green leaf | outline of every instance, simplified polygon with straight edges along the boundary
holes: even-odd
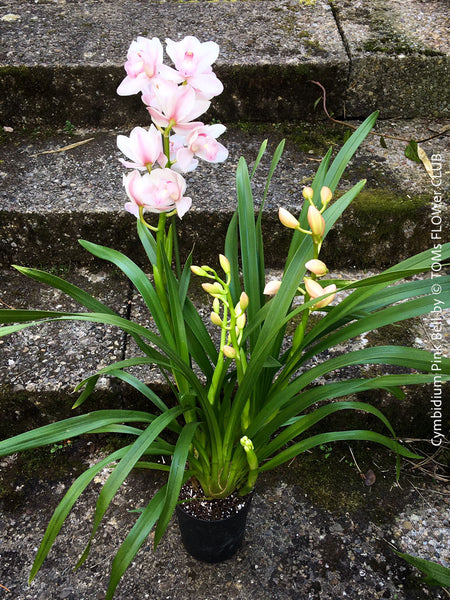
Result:
[[[152,421],[153,417],[145,412],[126,410],[101,410],[84,415],[73,417],[20,434],[9,439],[0,441],[0,456],[3,456],[28,449],[35,448],[72,438],[110,424],[128,422],[139,422],[148,423]]]
[[[94,298],[83,290],[72,284],[60,278],[40,270],[18,266],[14,266],[14,268],[24,275],[37,281],[43,283],[61,291],[93,312],[105,312],[111,314],[117,314],[113,310]]]
[[[430,585],[434,585],[444,587],[444,588],[450,586],[450,569],[435,562],[427,560],[404,553],[392,548],[395,553],[396,554],[415,567],[428,577],[423,580]]]
[[[116,588],[121,578],[149,534],[158,518],[163,508],[166,486],[163,486],[155,495],[140,516],[120,547],[113,561],[112,566],[110,579],[106,595],[104,600],[112,600]]]
[[[409,159],[415,162],[420,163],[421,163],[421,160],[418,154],[418,145],[416,141],[412,140],[411,140],[405,149],[405,156]]]
[[[344,132],[343,141],[344,143],[348,141],[352,134],[352,131],[349,129],[348,129]]]
[[[245,160],[241,158],[238,165],[236,177],[238,204],[239,234],[240,235],[242,267],[244,283],[244,289],[249,298],[249,305],[247,311],[249,321],[251,322],[253,317],[259,309],[261,305],[261,286],[259,278],[260,273],[259,266],[253,198],[250,183],[247,166]],[[257,338],[256,332],[250,338],[250,348],[253,348]]]
[[[262,142],[257,157],[254,164],[250,178],[253,178],[254,175],[266,150],[268,142],[268,140],[267,139]]]
[[[355,337],[360,334],[369,331],[394,323],[430,312],[433,308],[434,304],[434,299],[428,296],[424,296],[419,298],[388,307],[375,313],[369,315],[349,324],[321,340],[302,356],[302,362],[319,353],[324,350],[332,347],[339,343]]]
[[[186,470],[186,463],[190,445],[196,430],[199,424],[195,422],[191,422],[184,426],[176,444],[168,480],[167,485],[167,490],[163,508],[160,515],[155,532],[154,543],[154,547],[156,548],[167,527],[178,500],[181,487]]]
[[[369,413],[381,420],[394,437],[394,431],[391,425],[384,415],[377,409],[369,404],[351,401],[342,401],[323,406],[306,415],[300,420],[286,428],[273,439],[258,455],[259,459],[263,460],[287,444],[323,419],[336,412],[343,410],[357,410]]]
[[[33,580],[41,567],[51,548],[68,514],[79,497],[93,479],[101,470],[120,458],[127,452],[127,446],[118,450],[91,467],[79,476],[71,486],[55,510],[48,525],[35,558],[29,577],[29,584]]]
[[[126,256],[118,251],[83,240],[78,240],[81,245],[95,256],[102,259],[110,262],[117,266],[129,278],[141,295],[154,319],[162,338],[166,340],[170,345],[174,346],[174,342],[172,337],[170,328],[164,311],[155,289],[144,272],[131,260]]]
[[[228,226],[225,242],[225,250],[224,252],[230,263],[230,274],[231,278],[230,287],[230,292],[235,306],[240,298],[240,280],[238,254],[238,215],[236,211],[233,215]]]
[[[86,381],[86,385],[83,391],[80,395],[75,403],[73,404],[72,409],[75,409],[81,405],[90,395],[94,389],[96,385],[100,375],[96,375],[91,377]]]
[[[138,461],[155,439],[176,417],[181,415],[185,410],[181,407],[175,407],[170,409],[155,419],[128,448],[126,453],[122,458],[104,485],[98,499],[95,512],[92,532],[88,543],[84,551],[77,564],[77,569],[85,561],[89,553],[92,541],[103,517],[112,499]]]
[[[152,265],[156,265],[157,259],[156,241],[150,231],[137,219],[137,231],[141,242],[149,260]]]
[[[334,192],[335,189],[346,167],[358,148],[371,131],[377,119],[379,111],[376,111],[370,115],[366,119],[350,137],[338,153],[331,166],[324,181],[324,185],[329,187]]]
[[[383,445],[403,456],[414,458],[420,458],[416,455],[411,453],[398,443],[393,440],[382,435],[368,430],[352,430],[350,431],[338,431],[315,435],[307,439],[293,445],[278,454],[272,459],[262,465],[259,470],[261,472],[271,470],[290,460],[301,453],[316,446],[329,443],[336,441],[344,441],[357,440],[373,442]]]

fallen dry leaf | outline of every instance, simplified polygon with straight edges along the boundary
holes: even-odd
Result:
[[[430,178],[433,178],[433,168],[430,160],[424,150],[418,145],[417,148],[417,153],[425,168]]]
[[[32,157],[34,157],[45,154],[49,154],[67,151],[79,146],[87,143],[95,139],[93,138],[89,138],[85,140],[84,140],[59,148],[55,150],[49,150],[40,152],[36,154],[32,155]]]
[[[368,486],[370,486],[374,484],[376,480],[376,478],[375,474],[372,469],[369,469],[365,474],[364,476],[365,480],[365,484]]]

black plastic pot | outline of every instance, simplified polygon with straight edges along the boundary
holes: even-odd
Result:
[[[177,505],[176,510],[183,544],[188,553],[198,560],[210,563],[222,562],[231,558],[241,546],[243,540],[248,512],[250,507],[252,495],[249,495],[245,504],[236,514],[221,520],[206,520],[195,517],[183,510],[183,505]]]

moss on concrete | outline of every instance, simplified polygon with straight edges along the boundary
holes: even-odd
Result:
[[[330,147],[341,146],[344,142],[344,137],[347,131],[344,127],[326,121],[304,122],[300,124],[293,122],[285,121],[277,123],[259,123],[252,121],[239,120],[236,124],[232,124],[227,127],[230,129],[236,128],[247,133],[253,135],[259,134],[264,135],[271,139],[283,138],[290,142],[300,151],[306,154],[311,154],[322,156],[327,152]]]
[[[259,477],[257,485],[263,489],[279,487],[280,483],[297,486],[300,494],[307,497],[310,502],[319,509],[327,510],[338,516],[348,513],[354,518],[363,512],[378,524],[393,522],[396,515],[405,507],[405,501],[409,494],[409,490],[395,486],[395,456],[382,447],[362,442],[352,442],[351,447],[360,468],[364,473],[371,468],[377,477],[374,486],[367,486],[354,463],[347,443],[338,442],[312,449],[310,453],[303,453],[289,463],[273,471],[265,473]]]

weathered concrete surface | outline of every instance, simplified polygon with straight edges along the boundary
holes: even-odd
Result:
[[[24,138],[14,132],[0,148],[2,188],[0,192],[0,264],[48,265],[89,264],[91,257],[76,241],[80,238],[122,250],[138,261],[142,258],[137,241],[134,218],[123,210],[126,195],[121,183],[124,170],[118,160],[121,155],[115,144],[116,132],[86,131],[83,135]],[[231,153],[225,164],[202,164],[187,176],[188,193],[193,199],[193,207],[178,224],[181,248],[185,255],[195,245],[196,262],[208,262],[221,251],[226,230],[235,205],[235,171],[240,155],[252,163],[264,138],[270,139],[269,149],[254,180],[254,195],[256,204],[261,200],[267,171],[274,148],[284,134],[288,137],[285,153],[274,176],[265,207],[264,224],[268,266],[280,267],[290,239],[290,233],[278,223],[277,208],[283,206],[296,212],[300,209],[302,187],[309,184],[327,147],[332,144],[337,149],[346,128],[304,124],[300,126],[286,126],[283,130],[265,124],[263,132],[231,128],[221,138]],[[345,173],[338,191],[342,192],[363,178],[367,179],[367,191],[342,218],[324,246],[324,256],[330,257],[334,266],[382,267],[430,246],[430,199],[434,193],[431,180],[421,165],[407,160],[404,155],[406,142],[387,139],[388,149],[381,148],[378,136],[370,136],[362,146]],[[379,122],[378,131],[390,135],[421,139],[443,130],[443,123],[421,120],[401,126],[389,122]],[[428,154],[443,152],[446,142],[444,135],[422,145]],[[86,144],[64,152],[44,153],[90,137],[95,138]],[[448,223],[448,211],[442,210],[443,231]],[[355,249],[355,240],[364,240],[364,247]]]
[[[139,122],[141,103],[139,97],[119,98],[115,91],[124,74],[123,65],[129,43],[139,35],[178,38],[188,34],[217,41],[222,49],[215,69],[225,85],[225,91],[215,102],[210,117],[227,120],[279,121],[312,117],[318,90],[309,81],[318,80],[326,87],[330,111],[353,118],[360,118],[376,108],[386,117],[443,116],[447,113],[449,81],[448,62],[448,29],[444,2],[423,3],[418,0],[317,0],[313,4],[293,0],[248,0],[209,2],[150,1],[145,4],[120,0],[109,2],[48,2],[30,3],[23,0],[4,0],[0,20],[2,44],[0,52],[0,122],[9,126],[64,125],[66,119],[77,125],[109,127]]]
[[[0,21],[3,41],[0,74],[0,122],[11,125],[62,124],[68,120],[77,125],[120,126],[139,121],[142,104],[138,97],[118,98],[116,88],[125,75],[123,67],[129,45],[139,34],[152,37],[180,39],[186,35],[195,35],[202,40],[212,39],[220,44],[222,50],[215,69],[226,90],[214,103],[214,109],[208,116],[230,121],[239,119],[280,120],[299,118],[311,113],[318,92],[307,80],[320,79],[329,91],[331,105],[337,110],[344,92],[348,69],[348,60],[330,8],[325,0],[319,0],[314,7],[300,6],[296,0],[261,0],[213,3],[209,2],[189,3],[151,1],[144,4],[119,0],[100,2],[41,3],[35,4],[7,0],[2,7],[2,14],[11,13],[20,17],[13,22]],[[25,42],[17,44],[17,35],[23,36]]]
[[[450,82],[450,41],[449,37],[450,21],[447,2],[439,0],[423,2],[416,0],[335,0],[333,6],[350,57],[350,74],[347,88],[346,109],[350,115],[364,115],[378,108],[382,110],[383,118],[409,118],[419,115],[448,115]]]
[[[243,546],[236,556],[225,563],[210,565],[193,560],[183,549],[177,524],[172,522],[158,549],[153,553],[152,535],[148,538],[117,588],[115,600],[244,600],[333,600],[344,598],[366,600],[435,600],[447,598],[445,590],[429,588],[421,582],[420,574],[394,554],[385,540],[394,542],[396,548],[438,561],[439,547],[444,545],[448,524],[449,500],[444,486],[420,480],[406,467],[399,487],[395,485],[393,458],[373,445],[368,449],[353,443],[352,448],[361,469],[374,469],[378,481],[368,488],[354,466],[346,444],[336,444],[329,456],[317,449],[312,455],[304,454],[288,465],[258,479]],[[80,465],[93,464],[102,456],[101,445],[90,442],[58,449],[46,459],[49,466],[39,468],[40,477],[21,475],[17,460],[4,468],[5,474],[14,468],[17,475],[10,482],[0,506],[0,580],[11,592],[1,591],[2,597],[18,600],[104,600],[112,558],[136,519],[131,510],[144,507],[162,481],[158,474],[151,472],[133,473],[119,490],[98,531],[87,562],[77,572],[72,569],[89,538],[97,495],[111,470],[104,470],[81,496],[56,541],[54,548],[30,587],[26,584],[34,557],[52,512],[80,470]],[[332,506],[324,506],[326,497]]]

